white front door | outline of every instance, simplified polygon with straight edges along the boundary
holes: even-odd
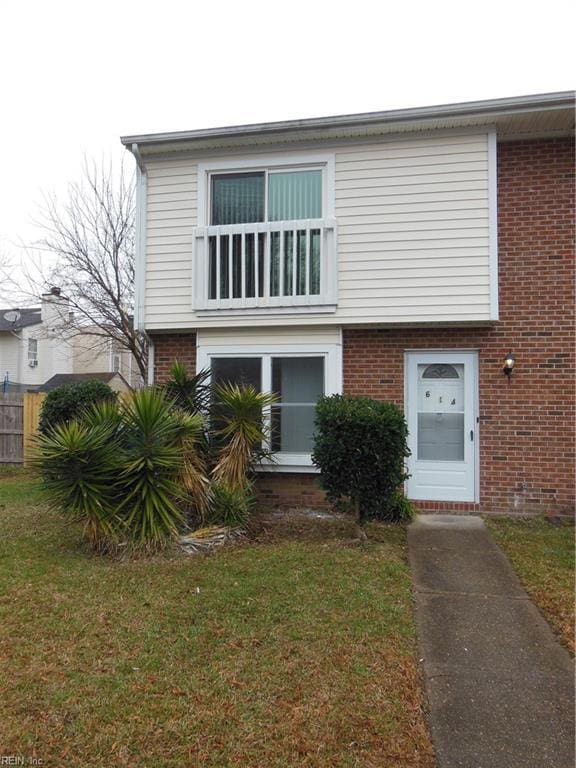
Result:
[[[406,407],[411,455],[408,460],[409,479],[407,485],[408,498],[416,500],[476,501],[476,456],[478,440],[476,419],[477,385],[477,354],[469,352],[406,352]]]

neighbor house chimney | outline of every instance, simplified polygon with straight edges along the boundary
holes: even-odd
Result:
[[[45,330],[49,332],[58,326],[65,324],[69,318],[69,300],[65,297],[61,295],[61,289],[55,285],[46,293],[42,294],[41,299],[41,319],[45,326]]]

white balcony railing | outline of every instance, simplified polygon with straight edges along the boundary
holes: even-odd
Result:
[[[199,310],[213,310],[285,307],[325,307],[327,312],[337,304],[336,228],[333,220],[315,219],[278,222],[198,227],[195,231],[194,262],[195,308]]]

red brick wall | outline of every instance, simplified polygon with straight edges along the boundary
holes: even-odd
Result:
[[[191,374],[195,374],[196,366],[196,333],[179,333],[150,335],[154,346],[154,383],[164,383],[169,377],[170,369],[175,360],[185,364]]]
[[[324,493],[320,487],[318,475],[299,473],[261,473],[256,484],[257,500],[260,507],[265,510],[272,510],[278,508],[295,508],[300,507],[316,509],[327,509],[329,506]]]
[[[562,512],[574,508],[574,208],[573,143],[567,140],[543,140],[500,144],[498,150],[498,200],[500,291],[500,321],[494,328],[476,329],[344,330],[344,384],[346,392],[391,400],[402,406],[404,350],[414,348],[475,348],[479,349],[480,401],[480,507],[483,511]],[[517,361],[510,387],[501,369],[504,355],[512,349]],[[475,505],[423,504],[428,509],[468,509]]]

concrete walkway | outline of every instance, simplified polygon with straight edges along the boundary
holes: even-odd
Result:
[[[408,530],[409,555],[415,587],[421,652],[429,707],[432,736],[440,768],[574,768],[574,701],[573,666],[569,654],[556,640],[548,625],[522,588],[509,562],[492,539],[480,518],[459,516],[419,516]]]

